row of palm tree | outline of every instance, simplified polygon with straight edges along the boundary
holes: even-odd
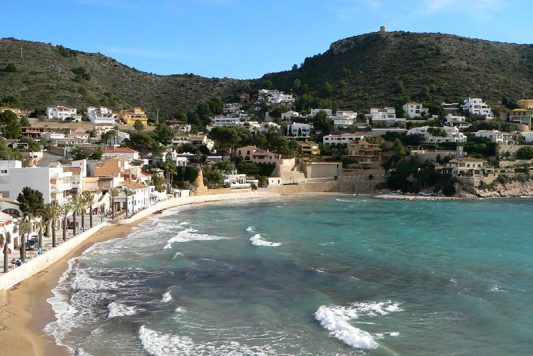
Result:
[[[81,224],[82,230],[85,230],[85,216],[88,208],[89,210],[89,227],[93,228],[93,206],[95,194],[91,193],[77,193],[66,203],[61,205],[56,201],[46,204],[42,208],[38,213],[42,220],[36,224],[38,231],[38,242],[39,246],[43,247],[43,234],[49,237],[49,231],[51,230],[53,248],[57,247],[57,230],[58,222],[61,221],[62,233],[62,240],[67,241],[67,231],[68,227],[67,220],[69,213],[72,213],[73,236],[78,235],[77,216],[81,215]],[[21,238],[20,254],[22,263],[26,261],[26,247],[27,241],[32,231],[32,217],[28,214],[19,221],[19,234]],[[0,244],[3,244],[4,266],[4,272],[8,271],[9,252],[8,245],[11,242],[9,237],[1,235],[0,238]],[[115,219],[115,199],[119,194],[119,190],[113,187],[110,191],[112,219]],[[126,197],[125,213],[127,219],[129,215],[129,198],[134,193],[127,188],[123,190]]]
[[[43,247],[43,233],[49,236],[48,231],[51,230],[53,248],[57,247],[57,229],[58,221],[62,218],[62,238],[65,242],[67,238],[67,217],[70,211],[73,217],[73,235],[77,236],[77,229],[76,218],[77,214],[81,214],[81,225],[83,230],[85,230],[85,215],[88,208],[89,210],[89,227],[93,228],[93,211],[94,193],[82,194],[79,193],[74,195],[68,203],[60,205],[56,200],[44,205],[38,215],[43,219],[35,225],[38,231],[38,242],[39,246]],[[32,224],[31,222],[32,216],[26,215],[20,220],[18,228],[21,239],[20,254],[22,263],[26,261],[26,246],[28,238],[32,231]],[[4,272],[8,272],[9,258],[9,253],[8,244],[11,242],[9,236],[0,236],[0,244],[3,244],[4,266]]]

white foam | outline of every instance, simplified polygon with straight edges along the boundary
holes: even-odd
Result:
[[[179,252],[176,252],[172,259],[174,260],[179,256],[183,256],[183,253]]]
[[[116,317],[125,316],[135,315],[137,312],[136,307],[132,306],[129,307],[123,304],[115,302],[111,302],[108,306],[109,313],[108,315],[108,319]]]
[[[261,235],[260,234],[256,234],[249,239],[251,241],[252,245],[257,246],[277,247],[281,245],[281,243],[277,242],[272,242],[264,240],[263,240]]]
[[[371,334],[350,324],[349,321],[359,319],[360,316],[366,316],[371,317],[388,315],[389,313],[402,311],[398,303],[387,301],[382,302],[355,303],[347,307],[334,305],[330,306],[320,306],[314,315],[323,327],[330,332],[330,336],[334,337],[354,348],[359,349],[376,349],[379,345]],[[378,338],[383,337],[383,333],[379,333],[374,336]]]
[[[167,292],[163,294],[161,301],[163,303],[168,303],[172,301],[173,299],[171,294],[170,291],[167,291]]]
[[[179,313],[185,313],[186,311],[186,309],[184,307],[180,306],[174,310],[176,311],[174,312]]]
[[[182,222],[178,225],[180,226],[189,225],[190,223],[186,221],[184,222]]]
[[[338,202],[353,203],[357,201],[356,199],[345,199],[337,198],[336,201]]]
[[[55,315],[55,321],[50,323],[45,326],[44,330],[55,338],[57,344],[65,346],[62,342],[62,338],[75,326],[71,321],[73,316],[77,313],[77,309],[70,305],[68,301],[69,292],[68,285],[66,282],[73,272],[79,258],[73,258],[68,261],[68,268],[61,276],[56,287],[52,291],[54,296],[47,299],[47,302],[50,304]]]
[[[210,342],[203,344],[196,344],[189,336],[183,336],[167,334],[153,330],[143,325],[139,328],[139,338],[145,350],[148,354],[156,356],[179,355],[258,355],[271,355],[275,354],[268,346],[262,347],[249,347],[245,345],[241,345],[239,342],[233,341],[217,344]]]
[[[390,332],[389,335],[393,337],[396,337],[400,335],[400,332]]]
[[[248,226],[246,229],[247,232],[253,233],[255,232],[255,228],[252,226]]]
[[[225,239],[227,238],[213,235],[197,233],[199,230],[188,228],[182,231],[181,231],[175,236],[168,240],[166,246],[165,244],[164,249],[170,249],[174,243],[181,242],[202,241],[219,240]]]

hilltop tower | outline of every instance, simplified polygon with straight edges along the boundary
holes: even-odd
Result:
[[[382,26],[384,25],[380,26],[380,28],[379,32],[382,33],[386,33],[387,31],[386,26]]]

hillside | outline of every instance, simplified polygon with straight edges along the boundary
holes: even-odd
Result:
[[[435,102],[443,100],[458,100],[467,96],[480,96],[496,104],[504,96],[514,99],[533,96],[533,45],[520,45],[487,41],[442,34],[392,32],[388,33],[371,33],[334,42],[326,52],[306,59],[301,67],[291,71],[268,74],[259,79],[248,81],[208,78],[192,75],[161,76],[142,72],[100,54],[85,53],[47,44],[9,39],[0,39],[0,99],[25,108],[42,108],[48,104],[63,104],[83,108],[89,105],[106,105],[116,109],[139,104],[153,116],[159,107],[161,117],[165,117],[194,108],[199,101],[218,96],[225,99],[243,91],[254,91],[271,81],[274,88],[299,93],[308,93],[336,100],[345,109],[367,110],[372,105],[395,105],[413,99]],[[15,64],[15,71],[7,72],[3,69],[10,64]],[[302,83],[295,86],[296,78]]]
[[[134,105],[139,105],[147,109],[149,115],[154,115],[158,108],[162,117],[194,108],[199,101],[218,96],[223,98],[236,93],[237,89],[247,87],[248,82],[230,79],[213,79],[192,75],[180,75],[164,76],[145,73],[122,64],[113,59],[100,54],[85,53],[43,43],[6,39],[0,39],[0,71],[10,64],[15,64],[16,72],[0,72],[0,99],[6,101],[15,101],[14,105],[30,109],[43,108],[49,104],[59,104],[75,106],[81,108],[91,105],[105,105],[117,109]]]
[[[300,92],[308,92],[336,99],[342,107],[366,110],[372,105],[394,105],[409,99],[419,99],[428,101],[457,100],[469,96],[480,96],[494,102],[501,100],[504,95],[511,98],[533,97],[533,45],[520,45],[487,41],[442,34],[413,33],[403,32],[390,32],[388,33],[373,33],[349,38],[333,43],[325,53],[306,59],[302,66],[296,70],[264,75],[263,81],[270,80],[274,86],[287,90],[294,88],[294,81],[298,78],[301,82]],[[331,88],[325,88],[324,82],[331,83]]]

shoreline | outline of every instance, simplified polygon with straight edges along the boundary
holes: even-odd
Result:
[[[330,196],[367,197],[386,200],[423,200],[434,201],[489,200],[495,198],[462,197],[416,196],[388,194],[353,194],[337,192],[314,192],[282,193],[265,191],[261,192],[245,192],[214,195],[195,196],[178,201],[168,202],[168,206],[158,207],[154,206],[140,212],[127,220],[122,220],[109,225],[96,232],[85,240],[48,268],[23,281],[6,291],[0,291],[0,355],[20,354],[25,355],[70,355],[68,349],[57,344],[53,336],[45,333],[43,329],[50,322],[55,321],[55,315],[47,299],[54,296],[52,291],[67,268],[68,261],[80,255],[86,250],[95,244],[117,238],[126,237],[132,229],[148,219],[165,211],[176,209],[193,209],[202,206],[227,202],[236,203],[242,202],[251,203],[295,196]]]
[[[53,296],[52,290],[56,287],[60,278],[67,269],[69,259],[80,256],[86,250],[97,243],[127,236],[133,228],[150,218],[167,210],[179,208],[183,209],[199,207],[211,203],[270,200],[288,195],[264,191],[266,192],[248,192],[195,196],[172,202],[167,206],[149,208],[140,212],[129,219],[116,222],[97,231],[48,268],[17,284],[8,290],[0,290],[0,355],[52,355],[56,356],[70,355],[69,350],[64,346],[59,346],[53,336],[45,333],[43,329],[49,323],[55,320],[55,314],[47,299]]]

